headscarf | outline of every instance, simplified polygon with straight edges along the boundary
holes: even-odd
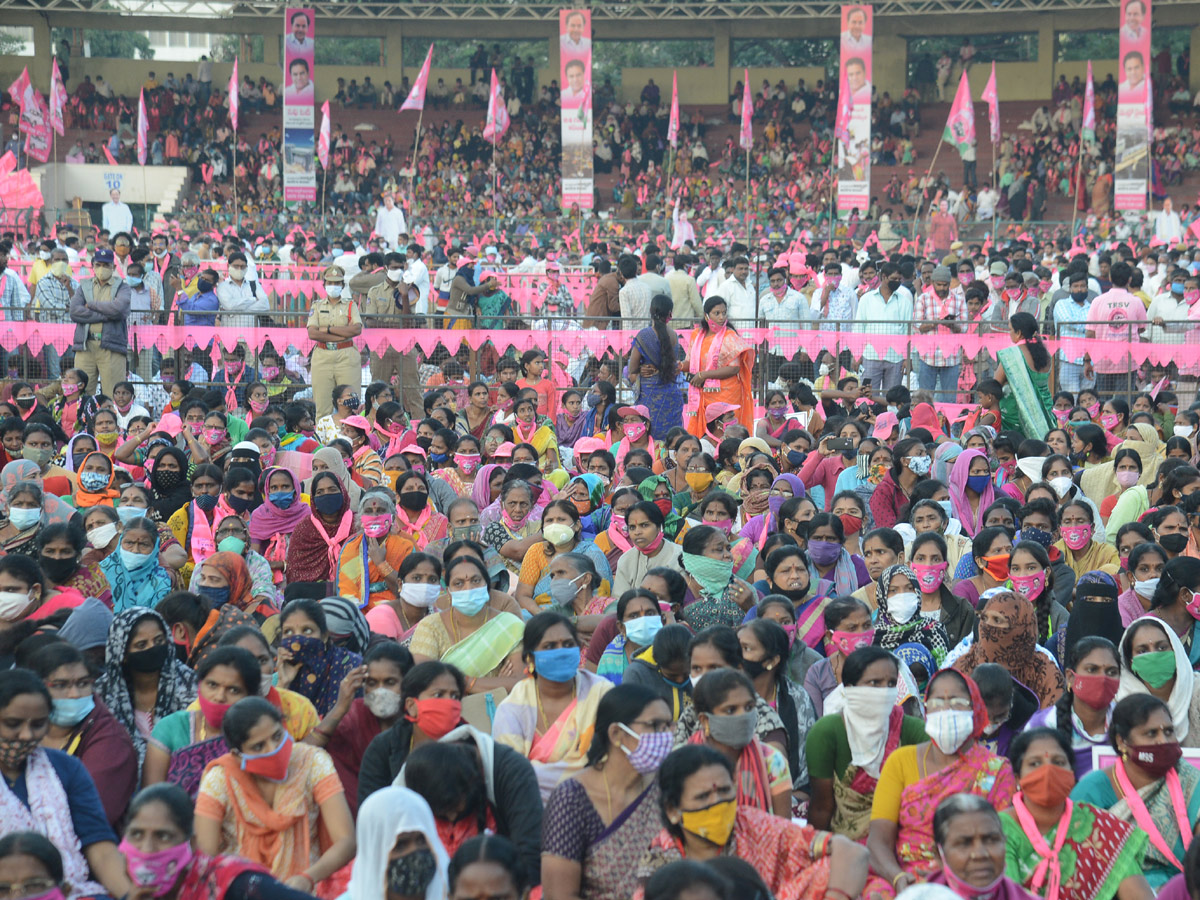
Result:
[[[357,822],[358,848],[347,889],[348,900],[379,900],[388,894],[386,876],[390,854],[400,834],[418,832],[423,834],[436,862],[436,871],[424,894],[425,900],[442,900],[448,893],[447,871],[449,858],[438,835],[436,822],[428,804],[422,796],[405,787],[388,786],[371,794],[359,808]]]
[[[320,716],[325,716],[335,706],[342,680],[363,662],[361,655],[337,646],[327,637],[325,641],[300,636],[280,637],[280,646],[288,650],[299,669],[289,688],[308,698],[313,704]]]
[[[320,605],[325,614],[331,637],[348,638],[342,644],[346,649],[359,654],[365,653],[370,639],[370,632],[368,624],[357,603],[339,596],[322,599]]]
[[[192,493],[188,475],[190,469],[189,460],[182,450],[173,446],[167,446],[158,457],[169,456],[176,460],[180,468],[180,484],[170,489],[164,488],[161,481],[161,474],[157,465],[148,473],[153,497],[149,505],[155,519],[165,523],[175,512],[184,507],[191,501]]]
[[[159,561],[160,541],[156,534],[153,550],[139,565],[132,569],[127,568],[119,547],[98,563],[111,588],[113,609],[117,613],[136,607],[153,608],[174,588],[171,576]]]
[[[40,468],[33,462],[22,458],[6,464],[0,472],[0,512],[7,518],[13,487],[22,482],[33,482],[43,490],[43,506],[42,525],[67,523],[75,513],[75,509],[58,497],[45,489]]]
[[[951,467],[954,462],[963,451],[963,447],[956,443],[947,442],[937,446],[933,454],[932,477],[936,480],[944,484],[948,483]]]
[[[310,486],[310,505],[305,508],[310,514],[297,525],[289,542],[288,555],[288,575],[291,582],[336,580],[342,547],[353,529],[354,515],[345,486],[334,476],[340,488],[343,501],[343,510],[336,529],[332,535],[328,533],[315,508],[315,497]]]
[[[584,485],[588,492],[588,496],[591,507],[589,513],[581,513],[584,531],[592,535],[596,535],[605,530],[611,522],[612,508],[605,504],[605,483],[599,475],[586,473],[573,477],[564,488],[564,493],[568,492],[576,483]]]
[[[490,491],[490,479],[496,469],[504,469],[504,467],[494,463],[489,463],[480,467],[477,473],[471,489],[471,498],[475,503],[476,507],[481,511],[485,509],[491,504]]]
[[[1115,461],[1109,460],[1097,465],[1085,468],[1080,476],[1079,488],[1083,499],[1093,503],[1100,502],[1118,491],[1118,485],[1115,479]],[[1154,442],[1126,440],[1119,445],[1122,449],[1128,448],[1135,451],[1141,462],[1142,470],[1137,484],[1148,487],[1155,482],[1159,468],[1164,459],[1162,452],[1163,445],[1152,427],[1142,423],[1131,427],[1150,432],[1154,437]]]
[[[926,681],[930,680],[937,670],[937,663],[932,654],[926,647],[917,643],[903,643],[892,652],[911,670],[914,665],[921,665],[926,673]]]
[[[876,645],[893,652],[901,645],[909,643],[919,643],[931,653],[938,665],[948,652],[949,639],[942,622],[924,618],[918,609],[907,623],[898,623],[892,618],[888,608],[888,598],[891,582],[900,574],[910,581],[914,591],[918,590],[919,580],[913,571],[906,564],[894,564],[881,573],[877,592],[878,610],[876,625]]]
[[[1010,623],[1006,629],[978,621],[978,638],[966,653],[953,664],[953,668],[969,675],[982,663],[996,663],[1007,669],[1013,678],[1037,694],[1042,710],[1056,703],[1065,689],[1063,674],[1051,658],[1037,649],[1038,640],[1036,620],[1033,604],[1008,590],[992,595],[980,608],[981,613],[989,609],[1006,617]]]
[[[111,488],[115,477],[115,468],[111,459],[99,451],[92,451],[86,455],[81,464],[81,469],[91,457],[99,457],[107,463],[110,469],[108,483],[100,491],[92,492],[85,489],[80,478],[74,497],[76,508],[87,508],[95,506],[103,506],[114,507],[113,501],[119,496],[119,492]]]
[[[1116,702],[1134,694],[1150,694],[1149,687],[1134,674],[1130,665],[1131,659],[1126,653],[1125,639],[1144,623],[1153,623],[1165,633],[1173,648],[1176,665],[1175,683],[1167,702],[1173,720],[1176,738],[1182,742],[1187,738],[1189,729],[1189,712],[1192,699],[1195,676],[1187,652],[1173,627],[1156,616],[1146,615],[1134,620],[1126,629],[1118,646],[1121,659],[1120,685],[1115,698]]]
[[[991,477],[979,495],[978,508],[973,512],[965,495],[968,474],[973,460],[977,458],[987,460],[987,456],[981,449],[963,450],[955,460],[949,475],[948,486],[955,518],[959,520],[966,535],[973,536],[981,530],[985,511],[993,502],[996,497]]]
[[[98,598],[88,598],[71,612],[58,632],[58,636],[69,643],[81,652],[106,645],[108,635],[113,619],[113,612]]]
[[[174,658],[170,630],[165,620],[156,611],[143,607],[135,607],[116,613],[109,631],[105,654],[105,668],[96,685],[96,690],[103,702],[131,736],[139,761],[139,774],[146,747],[146,741],[139,732],[136,724],[132,694],[125,672],[125,658],[131,638],[138,624],[146,619],[153,619],[162,627],[170,652],[163,668],[159,673],[157,694],[152,716],[155,722],[172,713],[186,708],[197,698],[197,677],[193,671]]]
[[[313,453],[313,461],[320,460],[337,476],[342,485],[344,491],[348,496],[351,508],[356,509],[359,503],[361,491],[359,487],[352,479],[344,459],[339,451],[332,447],[323,447]],[[305,492],[311,495],[312,491],[311,487],[312,479],[311,476],[304,484]]]
[[[670,483],[665,475],[651,475],[640,482],[637,486],[637,491],[645,501],[653,503],[655,499],[654,494],[659,485],[666,484],[670,489]],[[665,517],[664,525],[662,529],[668,540],[674,541],[679,534],[684,524],[684,519],[672,509]]]
[[[919,403],[911,408],[909,431],[919,428],[927,429],[935,440],[939,436],[944,436],[941,425],[934,407],[927,403]]]
[[[956,668],[942,670],[931,677],[925,692],[925,701],[927,706],[933,683],[943,672],[950,673],[959,678],[965,683],[971,700],[973,719],[973,729],[970,739],[977,739],[984,734],[985,729],[989,723],[989,713],[978,686],[970,676]]]
[[[206,558],[200,565],[212,567],[227,580],[230,589],[228,603],[242,610],[246,609],[253,603],[252,582],[246,561],[238,554],[227,551],[219,551]]]
[[[263,501],[251,514],[248,528],[251,539],[267,542],[277,535],[290,535],[299,523],[309,516],[311,510],[300,499],[301,488],[298,479],[290,470],[282,467],[269,467],[259,480],[259,492]],[[290,506],[284,509],[276,505],[269,498],[269,483],[274,473],[285,473],[291,481],[294,497]]]
[[[1119,645],[1124,631],[1118,600],[1120,589],[1115,579],[1109,574],[1099,570],[1083,573],[1076,581],[1075,599],[1066,628],[1064,647],[1068,650],[1085,636],[1097,636],[1106,638],[1115,645]],[[1090,597],[1105,597],[1103,602],[1084,599]]]
[[[64,470],[74,473],[78,471],[74,464],[74,443],[81,438],[86,438],[92,441],[93,444],[98,446],[98,443],[94,436],[85,432],[80,432],[71,437],[61,454],[62,458],[62,462],[61,466]]]

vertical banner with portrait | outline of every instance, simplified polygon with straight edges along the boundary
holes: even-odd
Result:
[[[840,91],[848,95],[839,98],[839,109],[843,111],[844,124],[837,137],[838,212],[845,212],[856,208],[864,212],[868,209],[870,197],[870,169],[873,13],[871,6],[862,4],[843,4],[841,8],[840,53]]]
[[[581,209],[590,209],[594,206],[593,155],[592,53],[590,10],[584,9],[560,10],[560,84],[562,163],[562,208],[567,210],[576,205]]]
[[[1149,166],[1148,104],[1150,100],[1149,82],[1150,62],[1151,0],[1122,0],[1119,31],[1119,73],[1114,183],[1115,209],[1140,211],[1146,208]]]
[[[314,144],[314,59],[315,19],[314,10],[307,8],[285,8],[283,94],[283,177],[285,202],[305,201],[316,202],[317,196]]]

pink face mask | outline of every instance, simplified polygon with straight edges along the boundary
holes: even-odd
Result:
[[[1087,407],[1087,411],[1092,419],[1095,420],[1100,413],[1101,407],[1100,403],[1097,402]]]
[[[731,519],[721,519],[723,520],[708,521],[703,523],[718,529],[728,536],[732,530],[733,520]]]
[[[829,275],[826,279],[826,283],[830,288],[835,289],[840,285],[841,277],[840,275]]]
[[[910,567],[917,576],[923,593],[933,593],[942,584],[945,573],[949,564],[944,562],[936,564],[910,564]]]
[[[192,861],[193,852],[188,841],[154,853],[145,853],[138,849],[127,840],[123,840],[118,849],[125,857],[128,874],[136,886],[153,888],[153,897],[162,897],[171,891],[184,868]]]
[[[219,444],[225,440],[227,433],[225,429],[217,428],[204,428],[204,436],[207,443],[214,446]]]
[[[1005,283],[1005,276],[992,276],[990,279],[990,283],[992,287],[998,290],[1002,289]]]
[[[1065,545],[1074,551],[1078,551],[1085,547],[1091,539],[1093,531],[1093,526],[1089,524],[1085,525],[1065,526],[1061,528],[1061,532]]]
[[[267,408],[269,404],[269,400],[259,400],[249,399],[248,403],[250,410],[257,415],[261,415]]]
[[[1127,489],[1137,484],[1140,479],[1140,474],[1135,470],[1130,470],[1119,470],[1115,472],[1114,477],[1118,484],[1123,488]]]
[[[625,435],[631,442],[635,442],[641,439],[647,433],[648,427],[644,422],[634,422],[625,425],[623,430]]]
[[[1189,305],[1194,305],[1198,301],[1200,301],[1200,290],[1193,289],[1191,290],[1185,290],[1184,297],[1185,302]]]
[[[1031,602],[1041,595],[1046,583],[1046,570],[1029,575],[1011,575],[1010,579],[1016,592]]]
[[[265,380],[273,380],[279,373],[279,367],[273,366],[266,366],[259,369],[261,377]]]
[[[831,645],[846,657],[862,646],[868,646],[873,642],[875,634],[875,628],[860,632],[850,632],[835,630],[830,632],[829,638]]]
[[[1105,414],[1100,417],[1099,421],[1101,425],[1105,430],[1110,431],[1117,426],[1120,420],[1119,416],[1115,414]]]
[[[972,273],[963,272],[958,274],[958,278],[960,282],[963,286],[969,285],[973,279]]]
[[[781,299],[784,297],[787,291],[787,285],[785,284],[776,287],[771,287],[771,291],[774,296]]]
[[[464,474],[471,475],[480,467],[482,457],[478,454],[455,454],[454,461]]]
[[[80,384],[75,383],[62,382],[62,389],[64,396],[71,397],[80,392]]]
[[[365,515],[361,516],[364,533],[368,536],[374,538],[380,538],[386,535],[391,529],[394,520],[394,516],[390,514],[381,514],[377,515]]]
[[[1053,408],[1052,411],[1056,419],[1060,423],[1066,423],[1069,417],[1070,411],[1069,409],[1063,409]]]

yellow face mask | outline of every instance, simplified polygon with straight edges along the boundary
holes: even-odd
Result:
[[[712,474],[707,472],[690,472],[685,475],[685,479],[690,489],[698,493],[707,490],[711,485],[714,479]]]
[[[720,801],[700,810],[682,811],[681,828],[718,846],[726,845],[733,831],[737,813],[737,800]]]

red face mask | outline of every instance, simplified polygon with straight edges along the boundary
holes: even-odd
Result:
[[[261,754],[242,754],[241,767],[246,772],[274,782],[282,782],[286,779],[288,767],[294,746],[293,740],[290,734],[285,733],[284,739],[274,750]]]
[[[219,732],[221,729],[223,718],[230,708],[231,704],[220,704],[207,700],[203,695],[199,695],[198,700],[201,711],[210,730]]]
[[[1093,709],[1106,709],[1116,695],[1119,687],[1119,678],[1098,674],[1092,675],[1076,674],[1072,684],[1072,691],[1080,700]]]
[[[409,721],[413,723],[432,739],[438,740],[455,728],[462,720],[462,701],[451,698],[426,698],[415,700],[416,708],[416,716],[405,716]]]
[[[1055,808],[1065,800],[1075,785],[1074,773],[1070,770],[1050,763],[1044,763],[1019,780],[1021,793],[1034,803],[1042,807]]]
[[[672,510],[672,502],[670,498],[661,498],[653,501],[654,503],[662,513],[664,517],[670,514]]]
[[[1009,572],[1010,553],[1001,555],[986,557],[982,557],[985,564],[984,568],[991,577],[998,581],[1007,581]]]

